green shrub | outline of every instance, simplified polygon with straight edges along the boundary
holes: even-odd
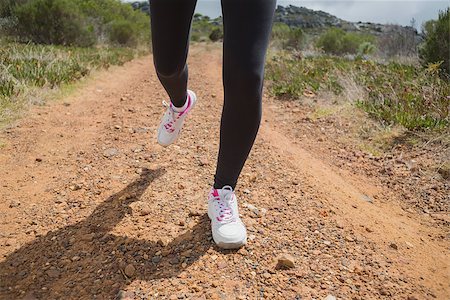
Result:
[[[334,59],[325,57],[307,58],[299,60],[293,57],[284,57],[283,56],[273,58],[268,65],[267,70],[267,77],[271,82],[271,90],[274,95],[284,98],[299,98],[306,92],[317,92],[321,90],[331,91],[335,94],[340,94],[344,90],[338,80],[339,76],[338,70],[345,68],[344,61],[338,64]]]
[[[287,25],[283,23],[274,23],[272,30],[272,40],[275,44],[283,49],[290,49],[299,50],[303,47],[305,40],[305,35],[301,28],[292,28]]]
[[[36,43],[64,45],[89,46],[95,43],[108,43],[124,45],[134,45],[138,43],[147,43],[150,39],[149,17],[139,10],[134,11],[130,4],[115,0],[3,0],[7,2],[0,4],[0,13],[13,20],[17,23],[17,30],[8,33],[24,41],[31,41]]]
[[[276,96],[286,99],[298,99],[305,94],[315,93],[323,91],[339,94],[343,92],[346,85],[342,83],[350,81],[366,91],[367,96],[362,99],[353,99],[358,105],[372,116],[384,122],[399,124],[410,130],[433,128],[448,127],[450,123],[450,84],[439,76],[439,64],[435,64],[425,68],[395,63],[381,64],[365,60],[352,60],[336,57],[309,57],[299,60],[292,56],[279,56],[268,62],[267,77],[270,81],[271,92]]]
[[[128,48],[85,48],[65,47],[10,43],[3,45],[0,49],[0,98],[8,97],[17,95],[21,93],[28,87],[42,87],[47,86],[51,88],[64,83],[69,83],[89,74],[92,69],[103,68],[107,68],[111,65],[120,65],[127,61],[131,60],[135,55],[135,51]]]
[[[358,50],[357,52],[358,56],[365,56],[373,54],[376,50],[376,49],[375,45],[369,42],[364,42],[359,45]]]
[[[373,36],[365,34],[346,32],[342,29],[336,28],[330,28],[317,39],[316,46],[321,49],[326,53],[337,55],[350,54],[357,54],[360,45],[366,42],[374,43],[375,38]]]
[[[17,32],[24,38],[32,41],[36,43],[66,45],[89,46],[95,44],[95,37],[93,32],[89,31],[86,25],[86,19],[81,13],[76,5],[71,0],[36,0],[27,2],[23,5],[15,7],[13,12],[17,20]]]
[[[223,39],[223,30],[221,28],[217,27],[218,28],[214,28],[209,36],[210,40],[214,42],[218,41]]]
[[[371,115],[383,121],[402,125],[406,128],[412,130],[424,128],[436,128],[448,126],[450,122],[449,106],[450,98],[450,85],[439,77],[439,70],[436,66],[428,68],[418,68],[408,65],[403,65],[396,63],[391,63],[387,65],[381,65],[368,61],[364,61],[359,67],[359,74],[356,79],[361,84],[364,86],[368,93],[368,98],[357,101],[359,105]]]
[[[423,27],[423,31],[425,36],[425,40],[423,45],[420,50],[420,56],[424,63],[425,64],[440,62],[442,62],[441,67],[450,78],[450,63],[449,58],[450,54],[450,7],[444,12],[440,11],[438,20],[432,20],[425,23]]]
[[[194,15],[191,31],[190,39],[195,42],[212,40],[212,41],[216,41],[220,40],[223,36],[222,30],[217,25],[212,22],[208,16],[204,16],[198,13]]]
[[[136,34],[131,23],[128,21],[124,20],[120,20],[118,21],[114,21],[111,25],[111,27],[109,33],[109,40],[113,43],[115,43],[121,45],[134,45],[136,42]]]

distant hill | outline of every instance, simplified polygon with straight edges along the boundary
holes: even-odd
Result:
[[[279,22],[287,24],[288,26],[301,28],[313,34],[319,34],[324,30],[331,27],[336,27],[341,28],[346,31],[352,31],[368,33],[376,36],[391,35],[393,34],[401,36],[414,36],[418,43],[421,39],[421,37],[415,28],[408,26],[404,26],[392,24],[383,24],[367,22],[350,22],[339,18],[323,11],[317,11],[303,7],[299,7],[291,5],[285,7],[280,5],[276,7],[275,18],[275,22]],[[138,1],[131,3],[134,9],[139,9],[148,14],[150,14],[150,9],[147,1]],[[216,24],[220,24],[222,21],[221,17],[210,21]]]
[[[284,7],[279,5],[276,9],[274,21],[284,23],[292,27],[299,27],[313,33],[315,32],[319,33],[330,27],[335,27],[340,28],[346,31],[354,31],[368,33],[376,36],[391,35],[395,33],[403,35],[413,35],[420,40],[420,36],[415,28],[408,26],[404,26],[393,24],[383,24],[368,22],[350,22],[339,18],[323,11],[317,11],[303,7],[299,7],[291,5]]]

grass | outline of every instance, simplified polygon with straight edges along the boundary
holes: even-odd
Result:
[[[83,48],[26,44],[21,44],[12,42],[0,41],[0,125],[11,122],[27,105],[44,103],[42,93],[63,87],[67,87],[71,84],[89,75],[93,70],[106,69],[112,65],[121,65],[146,51],[127,48]]]
[[[440,77],[438,65],[431,65],[427,68],[391,62],[386,64],[360,59],[352,60],[339,57],[328,56],[308,57],[299,59],[292,55],[283,53],[270,60],[267,69],[267,78],[271,81],[270,88],[272,94],[282,99],[299,99],[304,95],[321,93],[331,93],[338,96],[356,94],[348,90],[352,85],[352,90],[362,90],[364,94],[355,99],[349,99],[373,117],[386,125],[400,125],[409,130],[420,130],[449,128],[450,122],[450,83]]]

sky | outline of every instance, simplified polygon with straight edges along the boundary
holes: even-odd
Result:
[[[385,0],[374,0],[370,1],[358,0],[317,0],[311,1],[289,0],[278,0],[278,4],[285,6],[289,5],[302,6],[312,9],[325,11],[342,19],[355,22],[360,21],[366,22],[399,24],[402,25],[409,25],[412,18],[416,19],[416,28],[420,31],[420,27],[423,22],[431,19],[437,19],[439,10],[443,10],[450,5],[448,0],[423,0],[419,1],[403,0],[395,0],[391,1]],[[207,15],[213,18],[221,15],[220,0],[198,0],[196,11],[204,15]]]

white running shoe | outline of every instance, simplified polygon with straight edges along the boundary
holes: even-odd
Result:
[[[226,249],[236,249],[246,244],[247,240],[247,236],[246,229],[239,216],[237,200],[233,190],[230,186],[226,186],[221,189],[216,189],[212,188],[208,197],[208,215],[211,220],[212,234],[214,242],[221,248]]]
[[[187,92],[187,106],[185,110],[181,112],[174,111],[172,103],[168,103],[165,101],[163,101],[163,105],[167,107],[167,109],[162,119],[158,129],[157,138],[158,143],[163,146],[168,146],[176,141],[179,135],[183,125],[185,119],[189,113],[194,107],[196,103],[197,99],[196,95],[193,91],[189,90]]]

